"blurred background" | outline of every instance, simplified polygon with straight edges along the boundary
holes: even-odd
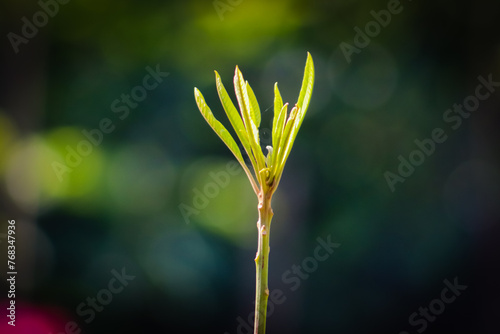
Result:
[[[284,100],[293,105],[298,97],[307,51],[313,55],[317,75],[312,101],[274,200],[269,284],[276,297],[269,310],[268,333],[497,333],[499,306],[500,161],[498,156],[500,92],[500,38],[498,33],[499,1],[311,1],[283,0],[159,1],[59,0],[25,1],[3,0],[0,6],[1,47],[0,64],[0,272],[0,333],[250,333],[249,317],[254,307],[257,200],[243,172],[230,163],[235,159],[202,118],[194,102],[193,87],[199,87],[218,120],[229,126],[217,95],[213,70],[217,70],[232,98],[234,66],[238,65],[256,93],[262,111],[261,142],[269,146],[274,82],[278,82]],[[7,325],[7,221],[16,221],[16,327]],[[340,245],[324,259],[318,260],[316,247],[329,241]],[[428,144],[434,130],[442,129],[441,143]],[[415,141],[426,141],[428,155],[421,152]],[[465,102],[470,111],[447,110]],[[462,290],[450,290],[445,284],[460,285]]]

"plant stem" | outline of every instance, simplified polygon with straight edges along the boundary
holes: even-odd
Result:
[[[271,204],[272,193],[265,193],[259,197],[259,203],[258,207],[259,213],[259,221],[257,222],[258,236],[258,248],[255,260],[256,266],[256,288],[255,311],[254,334],[265,334],[267,310],[267,304],[269,295],[268,282],[268,275],[269,249],[270,226],[273,215]]]

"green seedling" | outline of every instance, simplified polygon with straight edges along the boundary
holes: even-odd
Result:
[[[261,122],[261,115],[259,105],[252,89],[236,65],[234,80],[235,91],[240,110],[239,114],[225,88],[218,73],[215,71],[217,91],[226,114],[251,163],[253,174],[249,169],[236,142],[228,131],[214,116],[200,91],[196,87],[193,92],[199,109],[207,122],[232,152],[244,170],[258,199],[258,208],[259,218],[257,223],[258,235],[258,247],[255,259],[256,269],[256,290],[254,334],[265,334],[267,306],[269,293],[268,282],[268,270],[270,227],[273,214],[271,203],[272,197],[278,186],[288,157],[309,105],[313,89],[314,77],[314,67],[311,55],[308,52],[301,89],[297,102],[288,114],[288,102],[284,105],[276,82],[274,88],[274,114],[272,130],[272,146],[267,146],[267,155],[263,153],[260,143],[258,130]]]

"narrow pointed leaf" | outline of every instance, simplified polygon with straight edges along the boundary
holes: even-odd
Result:
[[[252,152],[247,132],[244,125],[241,117],[236,108],[232,102],[227,92],[217,71],[215,71],[216,77],[216,82],[218,94],[222,104],[227,116],[231,123],[246,152],[250,159],[255,170],[255,159]]]
[[[279,151],[280,146],[279,144],[284,131],[288,107],[288,103],[286,103],[286,104],[282,106],[281,111],[280,111],[275,124],[273,124],[273,135],[272,139],[273,145],[273,150],[272,161],[274,165],[276,161],[276,157]]]
[[[256,126],[258,128],[260,127],[261,119],[261,115],[260,108],[253,90],[249,84],[247,80],[246,82],[246,88],[248,93],[250,105],[250,115]]]
[[[246,85],[241,72],[237,66],[235,72],[234,81],[235,91],[242,115],[246,130],[248,134],[253,153],[257,162],[258,169],[264,168],[265,164],[265,160],[260,144],[258,130],[250,114],[250,110],[251,108]],[[257,169],[255,174],[259,175],[259,171]]]
[[[300,110],[297,119],[298,121],[297,132],[301,125],[304,118],[310,102],[312,94],[314,82],[315,74],[314,70],[314,66],[311,54],[308,51],[307,57],[302,84],[297,104]]]
[[[195,87],[195,99],[199,109],[202,115],[207,122],[226,145],[234,155],[245,171],[251,183],[253,188],[256,193],[258,192],[258,188],[253,177],[245,163],[240,150],[238,146],[230,134],[227,130],[214,116],[212,112],[206,103],[204,98],[200,91]]]
[[[312,94],[314,82],[314,66],[312,58],[309,52],[308,52],[301,89],[296,107],[298,107],[297,112],[294,118],[288,137],[284,143],[284,150],[275,163],[280,167],[279,171],[281,172],[285,164],[289,154],[293,146],[296,137],[306,113]],[[287,125],[291,121],[290,117]]]
[[[250,100],[248,94],[246,83],[241,72],[236,65],[234,80],[235,91],[240,109],[245,127],[250,137],[254,139],[255,142],[259,142],[258,131],[254,120],[251,114],[251,109]]]
[[[278,128],[279,130],[278,124],[280,113],[283,107],[283,103],[281,95],[278,88],[278,84],[276,83],[275,82],[274,91],[275,95],[274,100],[274,114],[273,118],[272,139],[272,143],[273,147],[276,147],[279,141],[278,139],[279,133]]]
[[[299,109],[296,105],[292,110],[288,119],[284,127],[278,146],[278,150],[274,164],[273,169],[278,174],[280,174],[284,167],[286,160],[285,155],[286,157],[291,149],[290,141],[290,137],[292,134],[293,128]]]
[[[282,149],[286,148],[286,145],[289,140],[289,137],[293,129],[293,126],[296,120],[296,117],[299,109],[297,105],[295,105],[295,106],[291,111],[287,121],[286,122],[280,141],[278,145],[280,149]]]
[[[196,102],[201,113],[207,122],[212,128],[228,147],[238,160],[243,160],[240,150],[238,146],[230,134],[227,130],[214,116],[212,112],[206,103],[204,98],[201,92],[195,87],[195,96]]]

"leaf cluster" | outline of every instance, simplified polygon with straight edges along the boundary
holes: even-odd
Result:
[[[196,102],[201,113],[207,122],[232,152],[245,171],[256,194],[273,193],[279,184],[284,167],[309,105],[313,89],[314,77],[314,68],[312,56],[308,52],[302,84],[298,99],[294,107],[288,112],[288,103],[284,104],[276,82],[274,86],[274,113],[272,133],[272,146],[267,146],[267,155],[265,156],[261,148],[259,136],[259,128],[261,121],[261,112],[255,94],[237,66],[235,70],[234,85],[239,108],[239,113],[231,100],[217,71],[215,71],[217,91],[226,114],[251,163],[253,174],[249,169],[235,140],[227,130],[214,116],[200,91],[196,87],[194,91]]]

